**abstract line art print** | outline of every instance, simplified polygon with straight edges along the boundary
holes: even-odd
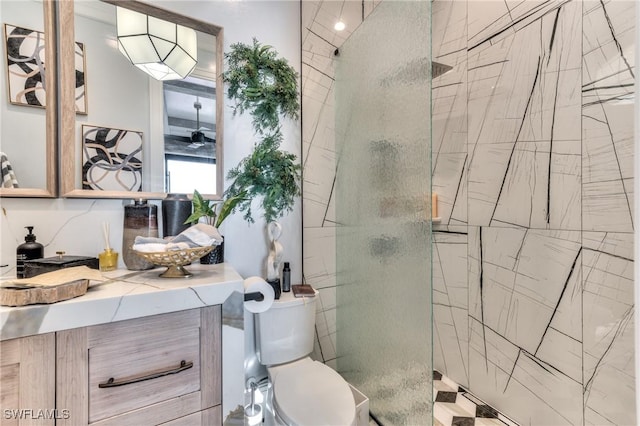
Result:
[[[5,39],[7,59],[8,81],[8,95],[11,104],[45,108],[46,104],[45,55],[45,36],[43,32],[12,25],[5,23]],[[76,86],[76,113],[81,114],[87,114],[87,109],[85,63],[85,51],[84,44],[76,42],[75,51]]]
[[[142,191],[142,171],[143,167],[142,152],[143,132],[87,125],[82,125],[82,149],[83,153],[82,170],[82,189],[109,191]]]
[[[8,75],[8,87],[9,101],[13,104],[40,107],[45,107],[46,103],[45,60],[45,44],[44,33],[42,32],[5,24],[5,33]]]
[[[85,115],[88,113],[87,109],[86,76],[85,69],[86,71],[85,60],[85,44],[76,41],[75,46],[75,89],[76,111],[77,114]]]

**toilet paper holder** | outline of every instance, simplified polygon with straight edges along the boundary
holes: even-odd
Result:
[[[259,302],[264,300],[264,294],[260,292],[247,292],[249,293],[244,293],[244,301],[257,301]]]

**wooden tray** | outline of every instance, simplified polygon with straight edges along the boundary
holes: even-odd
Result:
[[[89,279],[81,279],[62,284],[49,286],[39,286],[27,284],[23,286],[16,282],[7,285],[7,287],[0,287],[0,305],[7,306],[22,306],[34,304],[49,304],[65,300],[84,295],[87,291],[89,283]]]

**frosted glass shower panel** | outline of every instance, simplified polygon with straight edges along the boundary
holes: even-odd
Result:
[[[336,60],[336,141],[339,158],[336,182],[337,248],[337,364],[341,374],[370,398],[370,411],[384,424],[432,424],[432,399],[430,201],[430,86],[431,72],[430,49],[430,1],[385,1],[381,2],[339,50],[339,56]]]

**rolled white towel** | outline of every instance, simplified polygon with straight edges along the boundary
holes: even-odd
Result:
[[[144,244],[133,244],[132,248],[136,251],[143,252],[151,253],[154,252],[162,252],[167,251],[167,244],[165,243],[146,243]]]
[[[191,248],[196,247],[203,247],[213,245],[219,245],[223,242],[223,238],[215,227],[203,223],[199,223],[188,228],[177,236],[172,239],[171,243],[187,243]]]
[[[191,248],[188,244],[184,242],[180,242],[176,243],[171,242],[166,245],[166,250],[169,251],[183,250]]]

